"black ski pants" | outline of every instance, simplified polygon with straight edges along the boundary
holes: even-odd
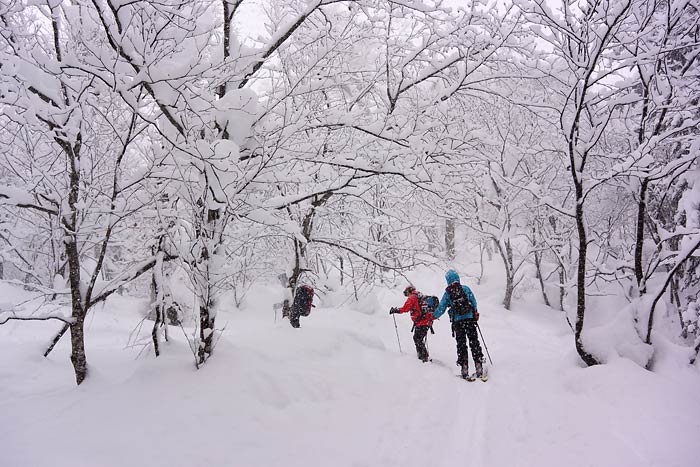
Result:
[[[425,344],[426,337],[428,332],[430,328],[429,326],[414,326],[414,332],[413,339],[415,344],[418,358],[423,361],[427,361],[429,357],[427,348]]]
[[[452,329],[457,345],[457,364],[461,366],[468,365],[468,359],[469,357],[467,345],[467,339],[468,339],[474,361],[478,363],[482,361],[483,356],[477,332],[477,322],[474,320],[461,320],[452,323]]]
[[[289,313],[289,317],[291,326],[295,328],[299,328],[300,326],[300,318],[301,314],[299,308],[294,306],[292,306]]]

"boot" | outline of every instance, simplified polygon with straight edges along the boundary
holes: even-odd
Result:
[[[469,376],[469,371],[468,364],[464,363],[466,364],[461,365],[461,377],[467,379]]]
[[[482,362],[478,361],[480,362],[475,362],[476,376],[477,378],[481,378],[483,375],[483,369]]]
[[[423,362],[428,362],[429,360],[429,356],[427,352],[422,352],[418,353],[418,358]]]

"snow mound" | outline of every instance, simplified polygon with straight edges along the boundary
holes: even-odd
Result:
[[[584,329],[582,339],[586,350],[602,363],[609,363],[618,358],[627,358],[642,367],[646,367],[653,355],[653,348],[644,342],[637,333],[632,313],[633,309],[631,305],[613,313],[615,314],[607,323],[594,327]]]

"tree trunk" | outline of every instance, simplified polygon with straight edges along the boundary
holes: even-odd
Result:
[[[681,330],[681,336],[684,340],[688,337],[687,332],[688,332],[687,328],[684,324],[683,312],[679,294],[680,286],[679,281],[676,275],[672,280],[670,286],[671,287],[669,292],[671,296],[670,299],[671,303],[679,317],[679,322]]]
[[[198,241],[201,246],[200,257],[196,264],[197,272],[196,276],[199,305],[199,343],[197,353],[197,362],[198,366],[206,362],[213,352],[213,344],[215,325],[215,294],[220,274],[218,263],[215,259],[221,252],[223,240],[223,229],[226,221],[222,217],[225,213],[225,208],[210,209],[205,207],[203,211],[204,225],[197,233]]]
[[[511,275],[506,274],[506,287],[503,302],[504,308],[510,311],[511,306],[513,291],[513,280]]]
[[[544,302],[546,306],[551,306],[548,297],[546,293],[541,267],[540,254],[534,251],[534,258],[536,269],[536,275],[539,281],[540,286]]]
[[[539,282],[544,302],[546,306],[551,306],[545,289],[544,280],[542,272],[541,263],[541,259],[542,253],[536,250],[537,246],[536,236],[537,232],[534,225],[533,226],[531,232],[532,233],[531,244],[533,248],[533,252],[536,269],[536,276]]]
[[[84,322],[87,311],[88,303],[83,303],[80,258],[77,235],[78,201],[80,190],[80,158],[81,138],[78,134],[75,145],[71,145],[64,140],[56,139],[69,157],[70,163],[70,187],[68,197],[68,210],[63,214],[61,222],[65,231],[64,246],[68,267],[68,274],[71,296],[72,317],[74,321],[70,324],[71,340],[71,361],[73,365],[77,384],[80,385],[85,379],[88,373],[84,340]]]
[[[576,221],[578,232],[579,252],[577,274],[577,312],[575,326],[575,344],[577,352],[583,361],[589,366],[596,365],[600,363],[588,352],[585,349],[581,338],[584,324],[586,300],[586,284],[585,280],[586,276],[587,238],[582,202],[583,202],[582,189],[581,185],[576,183]]]
[[[288,281],[288,288],[290,289],[291,295],[293,298],[295,293],[302,270],[301,263],[301,257],[303,253],[302,246],[299,241],[295,237],[294,242],[294,249],[295,253],[293,269]]]
[[[198,291],[200,303],[199,311],[200,321],[200,342],[197,353],[198,364],[204,363],[212,353],[215,324],[214,307],[214,285],[212,284],[211,255],[216,255],[223,243],[222,232],[225,223],[222,218],[225,214],[225,208],[211,209],[204,200],[208,198],[211,188],[207,185],[204,189],[205,194],[202,198],[204,211],[206,216],[205,228],[197,234],[204,247],[199,261],[202,277],[197,280],[200,282]],[[240,2],[223,1],[223,57],[225,61],[231,54],[231,25],[236,8]],[[222,140],[230,138],[227,126],[221,128],[217,122],[216,127]],[[217,88],[218,97],[222,98],[226,93],[228,84],[224,83]]]
[[[446,256],[449,261],[454,260],[456,251],[455,246],[455,226],[456,220],[451,218],[446,220],[445,227],[445,240]]]
[[[642,181],[639,194],[638,208],[636,224],[635,246],[634,269],[638,290],[640,296],[646,293],[646,286],[644,278],[643,263],[644,223],[646,211],[646,194],[648,187],[649,179],[645,177]]]
[[[156,304],[155,309],[155,317],[153,326],[152,331],[152,339],[154,347],[155,356],[157,357],[160,355],[159,340],[159,331],[158,327],[161,325],[163,320],[162,315],[162,304]]]
[[[199,365],[205,362],[213,352],[213,340],[215,321],[215,317],[211,316],[210,302],[200,305],[200,345],[198,349],[198,353]]]
[[[315,214],[317,208],[324,205],[330,198],[334,192],[328,192],[321,196],[316,196],[311,203],[310,209],[306,212],[302,221],[302,235],[307,241],[306,245],[294,238],[295,258],[295,262],[293,271],[289,281],[289,287],[291,292],[291,296],[294,297],[300,276],[305,270],[308,271],[307,250],[308,243],[311,239],[314,223]],[[341,261],[341,269],[342,267],[342,259]],[[290,212],[290,218],[292,217]]]
[[[213,352],[213,340],[215,325],[215,318],[212,313],[214,292],[210,268],[211,264],[211,257],[205,251],[203,261],[204,266],[201,272],[204,276],[200,279],[199,294],[199,316],[200,320],[199,325],[199,342],[197,354],[198,365],[204,364]]]
[[[693,256],[694,252],[700,248],[700,234],[694,245],[688,249],[680,259],[676,258],[676,263],[668,273],[663,285],[661,289],[652,302],[648,318],[647,331],[645,342],[646,343],[651,345],[651,335],[653,327],[655,309],[658,302],[665,292],[674,276],[682,267],[686,260],[687,260]]]
[[[79,385],[84,381],[87,376],[87,365],[84,340],[84,322],[87,311],[82,301],[80,269],[80,260],[77,245],[74,237],[67,241],[65,246],[69,269],[69,280],[71,292],[72,312],[72,318],[74,322],[70,324],[71,342],[71,361],[73,365],[77,384]]]
[[[694,349],[694,354],[689,361],[690,365],[694,365],[700,352],[700,343],[697,344]]]
[[[480,258],[480,271],[479,276],[477,280],[477,284],[481,284],[482,278],[483,278],[484,266],[484,258],[485,242],[481,241],[479,242]]]
[[[81,310],[74,310],[73,316],[76,321],[70,325],[71,337],[71,356],[70,358],[73,365],[77,384],[79,385],[84,381],[87,376],[87,365],[84,341],[84,315]]]
[[[151,284],[151,304],[154,315],[154,322],[151,335],[154,347],[154,353],[157,358],[160,354],[159,340],[160,336],[159,328],[165,324],[165,290],[166,284],[164,280],[163,247],[164,237],[160,236],[158,243],[158,247],[152,252],[156,255],[156,262],[153,268]]]
[[[565,284],[565,272],[563,264],[559,264],[559,303],[560,311],[564,311],[564,301],[566,293]]]
[[[512,255],[512,248],[509,241],[505,241],[503,245],[498,241],[495,241],[504,264],[506,283],[503,302],[503,306],[510,311],[514,286],[514,277]]]

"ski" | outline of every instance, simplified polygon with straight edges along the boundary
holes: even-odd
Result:
[[[468,382],[473,382],[479,379],[484,382],[488,381],[488,376],[484,375],[480,376],[480,377],[475,374],[473,374],[466,376],[462,376],[461,374],[459,375],[454,375]]]
[[[431,358],[430,359],[429,357],[428,362],[445,368],[450,368],[448,365],[443,362],[442,361]]]
[[[487,367],[484,366],[483,368],[481,378],[480,376],[481,381],[486,382],[488,379],[488,374]]]
[[[464,380],[469,382],[473,382],[479,379],[483,382],[486,382],[488,379],[488,373],[486,369],[487,368],[484,368],[481,375],[480,376],[476,373],[472,373],[468,375],[465,376],[460,374],[455,376],[457,376]]]

